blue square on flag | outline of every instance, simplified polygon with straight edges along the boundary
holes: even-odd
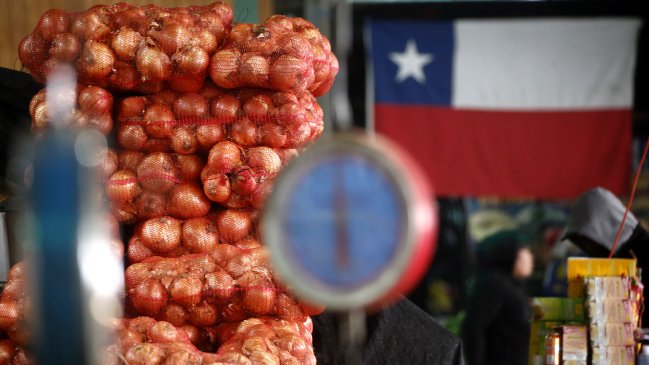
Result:
[[[375,80],[375,98],[377,102],[387,103],[416,104],[447,106],[451,105],[454,43],[453,23],[449,21],[431,22],[414,22],[371,20],[368,23]]]

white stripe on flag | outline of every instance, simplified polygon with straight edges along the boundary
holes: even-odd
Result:
[[[458,20],[455,24],[455,48],[452,103],[454,107],[470,109],[526,109],[593,110],[607,108],[630,108],[633,100],[633,75],[636,57],[636,40],[641,21],[634,18],[611,18],[585,19],[565,18],[537,19],[520,20]]]

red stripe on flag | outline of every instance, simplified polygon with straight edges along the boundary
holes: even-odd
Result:
[[[375,109],[375,123],[377,131],[404,147],[422,166],[438,195],[459,195],[546,198],[550,199],[573,198],[591,187],[602,186],[618,194],[627,194],[630,174],[632,126],[630,110],[566,111],[474,111],[431,107],[376,104]]]

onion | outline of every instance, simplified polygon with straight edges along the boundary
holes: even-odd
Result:
[[[282,166],[281,160],[278,154],[271,148],[263,146],[250,148],[247,152],[247,164],[256,171],[264,176],[274,176],[278,173]]]
[[[137,170],[138,179],[144,188],[154,192],[165,192],[171,190],[178,180],[178,172],[170,155],[166,153],[156,152],[148,155],[144,158],[138,167]]]
[[[144,245],[138,237],[133,237],[129,242],[127,250],[127,256],[130,263],[138,263],[148,258],[156,255],[154,252]]]
[[[56,35],[67,31],[70,24],[70,19],[65,11],[57,9],[50,9],[43,13],[38,22],[36,28],[44,39],[49,41],[53,40]]]
[[[230,136],[233,141],[240,145],[245,146],[253,146],[257,144],[258,139],[257,126],[254,122],[249,119],[244,117],[239,120],[238,122],[233,124],[230,132]]]
[[[187,340],[186,332],[182,331],[178,329],[172,324],[168,322],[164,321],[158,321],[150,327],[147,332],[147,337],[151,342],[156,343],[167,343],[176,342],[184,340]]]
[[[225,270],[234,278],[239,278],[243,275],[248,272],[252,269],[252,261],[251,256],[241,253],[235,256],[227,262],[225,266]]]
[[[211,299],[215,299],[217,303],[226,303],[235,292],[234,279],[224,270],[219,270],[217,271],[211,272],[205,275],[205,279],[203,288],[203,292]]]
[[[17,302],[13,301],[5,301],[0,303],[0,313],[3,315],[0,315],[0,328],[6,330],[10,330],[15,326],[22,314],[19,307]]]
[[[136,199],[135,202],[135,206],[137,210],[138,217],[141,219],[145,219],[157,217],[161,216],[166,214],[167,200],[167,196],[162,193],[157,193],[144,190]]]
[[[256,315],[264,315],[273,314],[275,310],[276,289],[272,285],[268,286],[260,286],[254,285],[243,288],[243,299],[244,307],[250,312]]]
[[[145,132],[143,127],[139,125],[121,125],[118,131],[118,140],[121,146],[128,150],[141,150],[146,142],[147,140],[147,136]]]
[[[241,64],[238,69],[239,73],[239,78],[242,84],[252,86],[258,86],[265,85],[268,81],[270,65],[267,59],[261,55],[253,53],[246,53],[241,56]]]
[[[276,124],[272,123],[263,123],[259,128],[259,136],[261,144],[273,148],[280,148],[286,143],[288,138],[284,128]]]
[[[232,181],[232,188],[235,193],[242,195],[250,195],[256,190],[257,186],[257,177],[255,173],[252,169],[248,168],[242,168],[235,172]]]
[[[227,322],[238,322],[242,321],[247,318],[247,314],[243,305],[240,299],[233,299],[227,303],[219,306],[219,312],[221,316],[222,321]]]
[[[243,110],[246,116],[250,119],[256,122],[261,122],[269,120],[269,113],[273,105],[273,100],[268,96],[263,94],[259,94],[252,97],[245,101],[243,105]]]
[[[224,174],[214,173],[206,176],[206,177],[203,181],[204,188],[204,192],[208,198],[212,201],[219,203],[223,203],[227,201],[230,197],[232,189],[229,177]]]
[[[113,122],[112,117],[108,114],[101,114],[88,118],[88,125],[89,126],[97,130],[104,135],[108,135],[111,131],[113,126]]]
[[[52,40],[50,51],[50,56],[55,58],[59,61],[64,62],[70,62],[76,60],[79,56],[80,51],[81,47],[79,40],[73,34],[69,33],[60,33],[56,34]]]
[[[127,170],[119,170],[112,174],[106,183],[106,194],[110,200],[121,203],[132,201],[139,192],[140,188],[138,183],[136,174],[134,172]]]
[[[202,158],[197,155],[182,155],[176,154],[174,157],[180,170],[180,176],[183,181],[193,181],[198,179],[203,168],[204,164]]]
[[[211,106],[211,113],[214,118],[219,122],[224,123],[229,123],[235,120],[239,111],[240,103],[238,99],[231,95],[224,94],[212,101]]]
[[[279,293],[276,298],[277,316],[282,319],[291,320],[295,321],[301,319],[305,316],[301,308],[298,303],[297,303],[285,293]]]
[[[100,81],[106,79],[110,74],[112,72],[115,60],[113,53],[108,46],[102,43],[88,39],[85,43],[78,62],[78,69],[81,74],[93,81]]]
[[[179,119],[192,118],[203,118],[207,115],[209,107],[207,102],[203,96],[197,93],[187,93],[179,96],[173,103],[173,109],[175,116]],[[192,119],[189,121],[196,123],[196,120]]]
[[[310,140],[312,132],[308,122],[302,123],[295,123],[291,125],[287,128],[287,132],[288,138],[287,145],[292,147],[301,146],[305,144]]]
[[[235,88],[239,86],[239,82],[237,80],[241,54],[237,49],[226,49],[215,53],[210,62],[209,73],[212,80],[219,86],[225,88]]]
[[[103,21],[99,14],[91,12],[88,12],[74,19],[70,27],[71,32],[83,40],[87,40],[104,41],[110,34],[111,30]]]
[[[182,240],[184,245],[190,252],[197,253],[209,252],[213,250],[219,242],[216,224],[204,217],[200,217],[198,218],[192,218],[185,221],[182,228]]]
[[[251,196],[251,204],[253,208],[258,209],[262,209],[268,197],[272,191],[273,187],[273,180],[265,180],[260,183]]]
[[[168,298],[167,292],[159,280],[150,278],[144,281],[134,288],[128,291],[132,304],[141,313],[147,315],[154,316],[166,305]]]
[[[183,305],[188,308],[192,307],[200,302],[203,284],[199,278],[188,276],[180,276],[172,281],[169,288],[169,292],[172,298],[175,302]]]
[[[289,33],[281,36],[277,42],[277,48],[282,50],[283,54],[287,54],[302,60],[311,60],[313,57],[313,48],[310,41],[304,35],[297,33]]]
[[[188,324],[179,326],[181,330],[184,330],[187,334],[189,341],[197,347],[205,343],[210,341],[208,335],[204,329]],[[188,362],[183,362],[184,364]]]
[[[190,322],[196,326],[204,327],[213,326],[217,323],[218,319],[218,309],[215,305],[208,303],[204,302],[197,305],[191,309],[190,314]]]
[[[171,108],[164,104],[156,103],[149,106],[146,110],[144,116],[144,123],[147,133],[156,138],[167,138],[171,136],[174,127],[176,123],[174,114]]]
[[[141,333],[132,330],[126,329],[119,329],[116,334],[117,346],[120,351],[124,351],[138,344],[143,343],[144,339]]]
[[[35,33],[34,32],[21,40],[18,51],[21,63],[29,69],[39,82],[44,82],[43,67],[43,62],[45,61],[46,53],[46,42],[41,36]]]
[[[170,54],[174,53],[183,46],[189,44],[190,35],[187,28],[184,26],[175,22],[169,21],[170,22],[165,21],[166,24],[163,25],[162,29],[158,30],[154,29],[148,32],[149,35],[165,53]]]
[[[123,169],[128,170],[135,172],[140,163],[144,157],[144,153],[137,151],[122,151],[119,155],[119,164],[118,162],[119,169]]]
[[[168,79],[171,73],[171,61],[167,55],[161,50],[159,48],[146,46],[139,49],[136,55],[136,65],[144,80],[156,81],[160,81]]]
[[[206,121],[206,123],[199,125],[196,130],[196,137],[200,147],[202,150],[209,149],[217,143],[225,139],[225,135],[222,124],[211,121]]]
[[[168,214],[181,218],[200,217],[205,215],[209,212],[211,205],[209,199],[204,195],[202,190],[198,185],[192,184],[179,184],[174,187],[171,193],[167,209]]]
[[[109,177],[118,170],[118,157],[115,151],[111,149],[107,149],[103,157],[99,166],[99,172],[101,177],[105,179]]]
[[[105,90],[96,86],[88,86],[81,90],[78,95],[78,104],[81,111],[92,115],[103,114],[109,114],[112,112],[113,104],[113,99],[112,94]]]
[[[288,55],[281,55],[271,64],[269,79],[274,88],[281,90],[291,90],[300,91],[304,89],[313,82],[313,70],[309,73],[309,66],[304,60]]]
[[[202,28],[196,32],[194,39],[197,45],[203,49],[208,55],[213,54],[216,50],[218,45],[218,41],[216,35],[208,29]]]
[[[166,216],[153,218],[144,222],[141,228],[141,237],[142,243],[155,252],[163,253],[171,251],[180,245],[181,241],[182,230],[181,226],[182,222],[180,220]]]
[[[126,363],[130,365],[160,365],[166,357],[165,353],[162,349],[155,345],[150,343],[142,343],[129,348],[126,352],[124,356]]]
[[[175,72],[180,75],[186,76],[193,75],[198,75],[207,71],[210,63],[210,58],[207,51],[200,47],[196,46],[185,50],[182,50],[174,54],[171,59],[173,61],[175,68]]]
[[[231,171],[233,168],[242,164],[240,147],[235,143],[228,141],[223,141],[216,144],[210,151],[207,164],[212,169],[219,171]]]
[[[147,98],[143,96],[136,96],[134,97],[128,97],[123,99],[118,105],[118,112],[117,116],[118,120],[124,123],[129,124],[141,121],[144,115],[146,108],[147,102]]]
[[[250,232],[252,227],[252,223],[249,211],[228,209],[222,212],[217,217],[217,227],[222,239],[232,242],[237,241],[247,236]]]
[[[117,31],[113,37],[111,44],[113,50],[118,58],[125,61],[129,61],[134,59],[138,50],[144,39],[137,31],[126,27],[123,27]]]

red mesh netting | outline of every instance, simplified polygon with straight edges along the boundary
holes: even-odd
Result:
[[[279,15],[269,17],[262,25],[250,24],[239,24],[233,27],[223,46],[212,58],[209,69],[209,74],[215,83],[223,88],[259,87],[277,90],[299,92],[307,89],[316,96],[322,95],[328,91],[338,71],[338,61],[331,51],[330,43],[313,24],[302,18],[291,18]]]
[[[118,103],[117,117],[119,124],[117,135],[120,143],[126,150],[175,152],[182,154],[192,154],[201,151],[208,151],[217,143],[224,140],[229,140],[246,147],[261,145],[276,148],[296,148],[304,146],[321,135],[323,131],[323,113],[314,96],[307,92],[293,93],[254,89],[222,90],[208,81],[198,93],[175,93],[169,90],[148,96],[135,96],[125,98]]]
[[[154,93],[160,91],[166,83],[171,89],[183,92],[197,91],[206,77],[210,56],[214,54],[231,27],[232,19],[232,10],[228,4],[218,2],[210,5],[181,8],[163,8],[155,5],[135,6],[124,3],[112,5],[99,5],[83,12],[71,13],[56,9],[46,11],[32,33],[23,39],[19,47],[19,56],[22,63],[38,81],[43,82],[49,73],[61,63],[75,63],[80,82],[89,85],[96,85],[116,91],[136,91],[144,93]]]
[[[111,93],[97,86],[84,86],[79,84],[76,91],[71,90],[69,96],[61,95],[62,98],[68,97],[75,98],[75,107],[72,113],[70,120],[64,121],[65,125],[60,127],[85,128],[91,127],[98,130],[106,136],[111,132],[113,125],[112,113],[113,109],[113,97]],[[37,134],[44,132],[52,127],[51,122],[49,109],[46,97],[47,89],[41,89],[32,99],[29,106],[29,109],[32,120],[32,131]]]

